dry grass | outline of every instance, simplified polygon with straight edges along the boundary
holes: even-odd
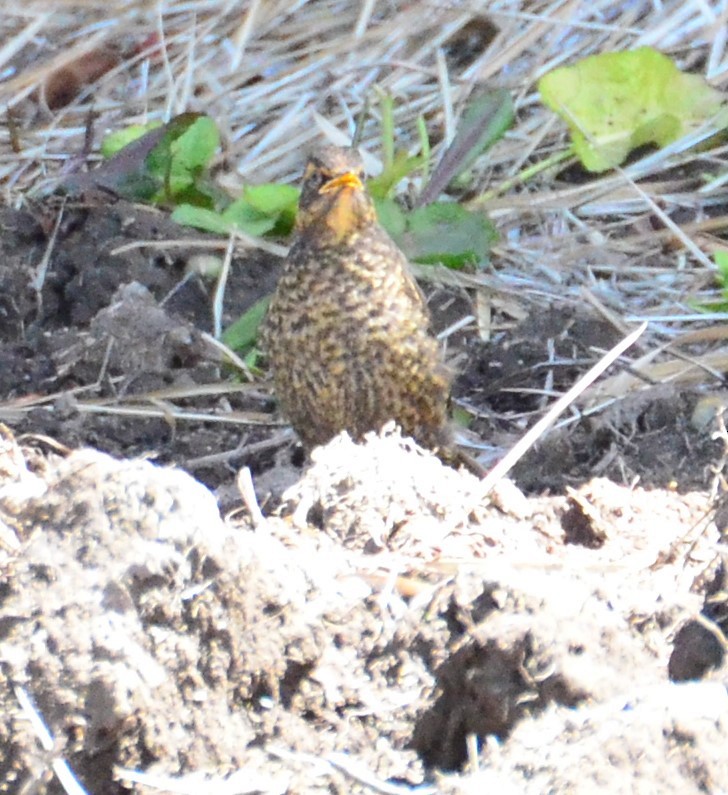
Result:
[[[725,245],[720,238],[725,197],[725,145],[697,153],[683,141],[617,172],[578,184],[560,182],[556,173],[547,170],[522,182],[521,172],[565,147],[564,127],[539,102],[534,82],[550,68],[590,54],[650,44],[672,56],[682,68],[701,73],[718,89],[728,80],[727,34],[728,6],[717,0],[639,0],[585,3],[577,0],[478,2],[435,0],[187,0],[153,4],[136,0],[42,0],[0,12],[0,108],[15,121],[0,128],[0,182],[6,202],[19,204],[27,194],[47,190],[61,171],[79,165],[90,113],[94,114],[95,147],[104,132],[132,122],[167,118],[184,110],[206,111],[222,127],[224,143],[218,166],[220,180],[233,191],[246,181],[295,180],[304,150],[323,138],[347,143],[366,100],[372,103],[362,138],[372,172],[377,170],[379,152],[378,90],[395,95],[398,146],[417,148],[416,120],[425,116],[437,157],[450,137],[466,97],[484,85],[508,87],[516,100],[517,122],[502,142],[476,165],[472,204],[485,207],[502,232],[492,271],[467,281],[495,296],[488,334],[506,326],[519,312],[549,302],[592,303],[617,324],[646,319],[652,321],[643,345],[665,343],[704,325],[709,319],[695,313],[694,303],[715,295],[710,254]],[[58,69],[74,69],[84,53],[100,49],[119,53],[119,63],[62,108],[50,112],[37,97],[44,82]]]

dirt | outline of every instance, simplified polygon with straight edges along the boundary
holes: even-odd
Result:
[[[226,243],[177,227],[160,211],[97,198],[82,204],[42,205],[0,212],[0,418],[4,423],[0,455],[0,792],[62,792],[63,761],[90,794],[164,791],[309,792],[719,792],[728,790],[726,663],[726,551],[720,487],[727,439],[716,420],[695,421],[704,390],[650,385],[600,412],[573,414],[571,424],[551,432],[488,499],[474,476],[450,469],[390,428],[359,446],[340,436],[303,463],[262,379],[246,382],[212,342],[214,281],[189,272],[202,255],[223,258]],[[460,364],[453,402],[473,412],[470,440],[503,451],[556,394],[563,391],[619,338],[612,326],[581,308],[543,307],[486,343],[463,333],[450,351]],[[248,249],[236,252],[225,294],[223,327],[273,288],[280,264],[275,257]],[[469,296],[430,287],[436,328],[445,328]],[[44,746],[30,716],[34,708],[52,735]],[[248,467],[257,495],[237,473]]]
[[[219,350],[202,336],[213,331],[212,295],[216,282],[199,275],[193,268],[201,256],[222,261],[226,243],[172,223],[166,213],[122,201],[96,202],[84,205],[37,206],[30,211],[5,210],[0,216],[1,237],[0,294],[5,295],[0,352],[1,419],[12,419],[15,431],[47,435],[70,448],[88,445],[122,456],[151,455],[161,462],[175,462],[194,472],[201,480],[214,488],[231,479],[237,465],[253,463],[240,449],[242,435],[247,444],[260,440],[260,423],[280,424],[273,416],[270,396],[253,387],[243,390],[233,383],[206,401],[187,397],[203,386],[234,379]],[[274,287],[279,269],[278,259],[249,250],[233,259],[222,319],[225,328]],[[110,400],[123,406],[144,401],[149,410],[150,394],[159,400],[153,417],[116,415],[99,407]],[[163,408],[173,404],[180,409],[191,406],[211,419],[190,425]],[[215,419],[222,412],[239,412],[237,427]],[[39,289],[35,288],[44,258],[51,261]],[[252,424],[239,421],[247,414],[257,415]]]

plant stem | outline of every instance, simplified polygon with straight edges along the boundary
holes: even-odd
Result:
[[[383,165],[385,172],[392,167],[394,160],[394,101],[392,95],[383,93],[380,98],[381,108],[382,148],[383,152]]]
[[[474,198],[467,202],[466,206],[470,209],[480,207],[508,190],[518,184],[524,183],[539,173],[555,166],[573,157],[573,149],[570,147],[565,150],[557,152],[547,158],[524,169],[516,175]]]
[[[431,150],[429,138],[424,117],[420,114],[417,119],[417,126],[420,142],[422,165],[422,180],[421,184],[426,185],[429,178]]]

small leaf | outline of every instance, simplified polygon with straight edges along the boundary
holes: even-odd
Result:
[[[260,324],[264,317],[272,296],[267,295],[256,302],[236,321],[223,333],[222,342],[238,353],[248,350],[255,342]]]
[[[649,143],[665,146],[690,132],[717,114],[723,104],[723,95],[708,85],[700,75],[682,73],[668,57],[649,47],[643,47],[632,51],[600,54],[585,59],[573,66],[555,69],[539,80],[539,89],[543,102],[560,115],[569,126],[575,152],[587,170],[600,172],[621,164],[633,149]]]
[[[474,417],[472,413],[459,406],[455,405],[452,411],[452,419],[455,425],[459,428],[469,428],[473,423]]]
[[[209,209],[185,203],[178,206],[171,216],[177,222],[219,234],[229,234],[233,229],[254,236],[259,236],[270,233],[278,235],[287,234],[293,225],[299,192],[298,188],[281,184],[267,184],[269,185],[248,186],[243,190],[243,195],[231,203],[221,212],[215,212]]]
[[[690,306],[703,313],[717,313],[728,312],[728,279],[728,250],[722,249],[714,252],[713,257],[716,267],[716,281],[721,290],[722,295],[721,299],[705,301],[689,301]]]
[[[151,130],[157,129],[162,126],[161,122],[156,121],[143,125],[131,125],[106,135],[101,144],[100,150],[103,157],[107,159],[112,157],[125,147],[138,139]]]
[[[244,363],[249,370],[254,372],[260,369],[260,365],[261,353],[258,349],[253,347],[243,358]]]
[[[698,312],[705,313],[728,313],[728,301],[724,300],[717,300],[715,301],[709,301],[703,302],[691,301],[687,302],[689,306]]]
[[[512,125],[514,117],[514,108],[510,94],[505,88],[472,97],[467,108],[461,118],[454,138],[435,169],[429,182],[417,199],[415,206],[422,206],[433,201],[461,174],[470,167],[479,156],[501,138]]]
[[[481,264],[487,261],[491,244],[496,239],[497,234],[492,224],[482,213],[471,212],[456,203],[434,203],[415,210],[406,216],[407,227],[405,232],[395,238],[411,260],[425,264],[442,263],[451,268],[460,268],[469,264]]]

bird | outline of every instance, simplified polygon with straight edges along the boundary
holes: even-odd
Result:
[[[305,167],[292,243],[262,326],[260,347],[266,353],[279,406],[308,451],[346,430],[355,441],[393,420],[408,435],[449,462],[453,446],[448,416],[451,375],[430,328],[430,315],[423,295],[410,270],[407,258],[378,221],[374,202],[365,188],[363,161],[355,149],[325,146],[312,152]]]

